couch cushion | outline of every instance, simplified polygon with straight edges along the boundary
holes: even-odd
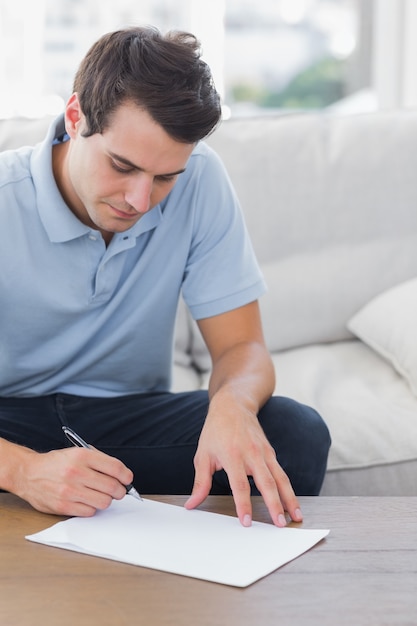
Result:
[[[172,374],[172,382],[170,390],[174,393],[179,392],[196,390],[200,388],[201,382],[199,374],[193,368],[181,365],[176,362],[174,362]]]
[[[328,425],[332,438],[328,467],[328,472],[344,472],[345,495],[358,494],[356,480],[357,470],[381,466],[391,466],[391,472],[397,467],[396,493],[388,494],[382,471],[380,484],[374,486],[373,495],[417,495],[417,399],[411,392],[406,381],[388,362],[359,340],[353,340],[325,345],[310,346],[289,351],[273,356],[278,378],[275,393],[292,397],[317,409]],[[414,473],[412,481],[401,474],[406,462],[414,465]],[[363,490],[369,494],[369,485],[363,484]],[[348,479],[351,470],[353,483]]]
[[[225,121],[208,141],[221,154],[239,196],[256,252],[269,284],[270,292],[262,306],[272,350],[322,341],[334,341],[351,337],[346,325],[352,315],[378,293],[417,275],[417,187],[415,173],[417,158],[417,110],[341,116],[324,113],[310,113],[246,120],[241,119]]]
[[[348,325],[351,331],[378,353],[388,360],[393,366],[408,382],[412,391],[417,395],[417,279],[413,279],[388,290],[376,297],[363,308],[349,321]]]
[[[46,134],[49,126],[53,119],[51,116],[38,119],[18,118],[6,119],[0,120],[0,151],[18,148],[27,145],[34,145],[42,140]]]
[[[411,271],[410,260],[415,254],[416,238],[412,235],[401,239],[371,241],[357,244],[354,250],[347,244],[329,245],[318,251],[294,254],[285,259],[264,264],[262,268],[269,290],[260,300],[261,311],[268,348],[273,352],[312,343],[329,342],[352,338],[347,326],[341,327],[341,320],[350,318],[368,298],[369,294],[374,295],[384,290],[385,285],[396,281],[398,275],[407,276]]]

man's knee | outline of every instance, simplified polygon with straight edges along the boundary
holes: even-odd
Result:
[[[260,422],[268,439],[276,452],[278,461],[289,477],[295,492],[299,495],[318,495],[322,485],[327,465],[328,454],[331,443],[330,433],[325,423],[317,411],[310,407],[285,397],[273,397],[268,401],[259,414]]]

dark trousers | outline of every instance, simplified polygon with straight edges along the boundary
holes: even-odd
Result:
[[[151,393],[111,398],[89,398],[59,393],[48,396],[25,398],[0,398],[0,436],[10,441],[44,452],[70,445],[62,430],[63,424],[73,428],[82,438],[102,451],[119,458],[133,471],[137,488],[144,494],[190,494],[193,485],[194,473],[193,460],[208,408],[208,396],[206,390],[182,393]],[[273,397],[262,408],[258,417],[265,434],[275,450],[279,463],[287,474],[297,495],[318,495],[324,478],[330,441],[328,429],[316,411],[311,408],[284,397]],[[214,474],[212,494],[230,494],[230,489],[225,471]]]

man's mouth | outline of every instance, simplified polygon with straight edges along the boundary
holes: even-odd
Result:
[[[112,210],[119,218],[127,220],[137,219],[140,215],[139,213],[135,211],[129,212],[124,211],[119,209],[112,205],[109,205]]]

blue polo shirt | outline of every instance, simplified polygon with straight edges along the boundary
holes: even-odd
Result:
[[[257,299],[264,291],[264,283],[245,228],[238,202],[223,166],[216,154],[204,143],[198,144],[170,194],[127,231],[115,234],[107,249],[100,233],[79,221],[62,199],[52,173],[52,143],[64,131],[62,117],[52,125],[44,142],[36,146],[0,153],[0,396],[34,396],[62,392],[88,396],[108,397],[158,390],[164,391],[170,388],[175,316],[181,290],[193,317],[199,319],[217,315]]]

